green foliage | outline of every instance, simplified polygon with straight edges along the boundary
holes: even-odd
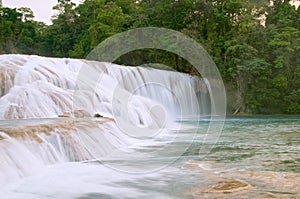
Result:
[[[289,95],[285,97],[285,104],[287,104],[287,106],[285,112],[291,114],[300,114],[300,89],[296,89],[298,90],[293,90]]]
[[[274,78],[272,82],[273,82],[274,87],[278,89],[286,89],[288,85],[288,81],[287,77],[282,74],[280,74]]]
[[[52,24],[48,25],[33,21],[33,12],[27,8],[14,9],[6,8],[0,8],[0,53],[17,53],[36,54],[48,56],[85,58],[88,53],[103,40],[117,33],[133,28],[153,26],[173,29],[188,35],[203,45],[216,63],[228,88],[230,113],[236,112],[263,113],[280,113],[299,114],[300,82],[300,10],[291,5],[289,1],[275,0],[272,6],[268,0],[255,1],[251,0],[141,0],[86,0],[81,4],[77,6],[69,0],[58,0],[58,4],[52,8],[58,12],[52,19]],[[119,58],[116,62],[120,64],[131,65],[139,65],[147,63],[160,63],[170,66],[179,71],[192,74],[196,74],[192,66],[180,57],[171,53],[159,50],[145,49],[131,52]],[[264,15],[266,20],[260,20]]]
[[[37,54],[38,43],[39,39],[39,34],[37,29],[36,24],[33,20],[33,15],[32,11],[28,8],[13,9],[9,8],[0,8],[0,53],[18,53]]]

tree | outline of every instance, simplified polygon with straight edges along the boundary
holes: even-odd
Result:
[[[291,99],[294,99],[297,103],[297,97],[300,98],[298,90],[300,86],[299,77],[297,71],[300,64],[300,60],[299,56],[300,50],[300,40],[299,11],[296,10],[294,6],[290,5],[288,1],[276,1],[269,11],[266,22],[266,30],[268,37],[266,40],[267,51],[266,56],[268,60],[272,65],[272,75],[271,79],[272,87],[278,93],[276,101],[279,101],[278,106],[273,109],[280,107],[282,112],[293,113],[299,113],[297,106],[295,106]]]
[[[42,54],[47,56],[64,57],[69,57],[69,51],[72,49],[77,38],[76,29],[76,25],[75,21],[78,16],[75,7],[76,5],[69,0],[58,0],[58,4],[52,8],[58,11],[57,15],[53,16],[52,21],[53,24],[48,27],[43,36],[43,40],[41,43],[41,48]]]
[[[0,44],[1,42],[0,51],[2,53],[21,53],[32,54],[37,53],[37,48],[38,44],[37,42],[38,38],[38,34],[35,23],[33,20],[33,12],[28,8],[10,9],[12,8],[0,8]]]
[[[75,44],[73,50],[69,53],[73,57],[84,57],[96,46],[105,39],[117,33],[127,30],[130,26],[129,22],[133,19],[129,14],[124,13],[133,11],[132,6],[128,6],[125,2],[132,2],[131,0],[115,1],[104,1],[90,0],[79,6],[77,10],[80,16],[77,22],[81,23],[84,28],[79,34],[79,38]]]

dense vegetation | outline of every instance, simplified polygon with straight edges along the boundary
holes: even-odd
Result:
[[[27,8],[16,9],[0,8],[0,53],[16,53],[35,54],[47,56],[83,58],[98,44],[106,38],[120,32],[138,27],[146,27],[150,26],[170,28],[186,34],[202,44],[213,58],[221,73],[227,88],[229,111],[234,112],[259,113],[277,113],[300,114],[300,10],[291,5],[288,0],[274,0],[272,5],[268,0],[164,0],[86,0],[78,6],[67,0],[58,0],[58,4],[53,8],[59,12],[53,17],[51,26],[43,23],[34,21],[32,11]],[[120,58],[117,62],[125,64],[142,64],[148,62],[157,62],[166,64],[173,67],[178,71],[193,73],[192,67],[179,57],[170,53],[152,50],[143,50],[130,53]]]

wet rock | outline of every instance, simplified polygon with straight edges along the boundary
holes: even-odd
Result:
[[[74,117],[77,118],[91,117],[91,115],[88,111],[84,110],[75,110],[74,113]]]
[[[60,117],[71,118],[72,116],[73,115],[69,112],[65,112],[62,114],[58,115],[58,117]]]
[[[245,190],[251,187],[250,186],[248,183],[247,183],[240,180],[232,179],[225,179],[222,181],[217,185],[215,185],[206,190],[205,192],[213,192],[230,193]]]
[[[104,118],[103,117],[101,114],[97,113],[96,114],[95,112],[94,117],[100,118]]]

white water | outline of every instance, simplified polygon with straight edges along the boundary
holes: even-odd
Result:
[[[16,55],[0,55],[0,186],[12,182],[16,182],[26,177],[44,171],[47,166],[60,163],[88,161],[101,158],[108,159],[119,157],[125,157],[132,149],[148,145],[155,145],[154,140],[160,140],[161,144],[166,138],[174,140],[177,135],[170,134],[170,130],[176,128],[173,119],[209,113],[207,84],[200,79],[185,74],[148,68],[119,66],[111,63],[104,63],[81,60],[48,58],[36,56]],[[111,119],[91,119],[96,112]],[[73,118],[58,118],[58,115],[68,114]],[[198,105],[198,98],[204,99]],[[137,139],[146,136],[150,139]],[[78,116],[82,119],[74,119]]]
[[[15,55],[0,55],[0,86],[1,90],[0,95],[0,119],[39,118],[55,117],[66,112],[73,112],[73,105],[75,109],[79,107],[90,113],[91,115],[97,112],[107,116],[112,116],[113,112],[112,102],[117,90],[129,93],[130,98],[127,106],[128,106],[130,120],[136,124],[142,122],[149,123],[149,121],[143,121],[149,114],[149,108],[155,103],[160,103],[162,107],[166,108],[171,117],[181,117],[187,115],[195,115],[199,114],[199,110],[203,113],[209,112],[206,104],[198,105],[195,99],[196,95],[207,95],[207,91],[205,82],[201,80],[185,74],[148,68],[134,67],[125,67],[107,63],[91,62],[82,60],[62,59],[47,58],[35,56]],[[91,93],[83,93],[90,85],[97,85],[93,89]],[[86,83],[79,82],[77,77],[85,75]],[[82,67],[89,68],[87,74],[82,74]],[[73,99],[77,101],[73,104]]]
[[[298,171],[299,143],[299,118],[275,121],[259,118],[249,119],[245,118],[229,119],[227,128],[221,137],[214,132],[216,128],[210,128],[211,134],[207,133],[207,118],[190,118],[198,114],[217,113],[213,108],[223,99],[209,100],[216,90],[210,87],[219,84],[207,79],[202,80],[184,74],[147,68],[118,66],[113,64],[69,59],[53,59],[35,56],[13,55],[0,55],[0,198],[11,199],[77,198],[96,199],[118,198],[122,199],[143,198],[147,199],[158,198],[168,199],[187,198],[300,198],[299,191],[300,175],[290,172],[260,172],[265,169],[270,170]],[[214,144],[216,139],[220,139],[215,150],[206,156],[206,163],[201,160],[200,154]],[[195,128],[188,129],[180,123],[173,123],[177,118],[182,119]],[[233,185],[233,190],[219,191],[223,184],[225,188]],[[107,118],[92,117],[96,112]],[[62,114],[70,117],[57,117]],[[255,168],[259,171],[249,171]]]

